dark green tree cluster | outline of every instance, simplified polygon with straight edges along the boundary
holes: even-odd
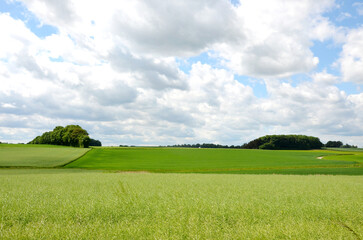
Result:
[[[78,147],[86,148],[90,146],[90,142],[98,141],[90,138],[88,132],[78,125],[69,125],[65,127],[58,126],[53,129],[53,131],[46,132],[32,140],[27,144],[43,144],[60,145]]]
[[[325,145],[325,147],[330,148],[357,148],[357,146],[347,144],[343,144],[343,142],[339,141],[328,141]]]
[[[319,139],[320,138],[310,136],[300,135],[266,135],[266,136],[258,138],[249,142],[249,143],[243,145],[243,148],[250,149],[261,149],[282,150],[301,150],[316,149],[320,149],[323,145]]]
[[[344,145],[343,144],[341,141],[340,141],[328,141],[325,145],[325,147],[334,148],[339,148]]]
[[[98,140],[92,139],[91,137],[89,144],[89,146],[102,146],[102,143]]]

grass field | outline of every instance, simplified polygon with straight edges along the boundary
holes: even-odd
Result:
[[[197,149],[175,148],[95,148],[84,156],[65,167],[70,168],[105,169],[111,170],[130,171],[164,172],[211,173],[254,173],[305,174],[334,174],[363,175],[363,152],[347,152],[323,150],[307,151],[287,151],[265,150],[215,149]],[[323,159],[316,159],[320,156],[326,156],[330,156]],[[338,155],[336,154],[351,154],[349,155]]]
[[[81,156],[86,153],[89,149],[47,145],[29,145],[7,144],[0,144],[0,167],[54,167],[63,165]]]
[[[363,176],[295,176],[273,175],[191,174],[102,173],[97,171],[54,169],[1,169],[0,174],[0,239],[361,239],[363,235],[363,207],[362,202]]]
[[[307,151],[278,151],[256,150],[155,148],[95,148],[85,154],[87,149],[53,146],[0,144],[0,191],[0,239],[363,239],[363,176],[327,176],[310,174],[362,175],[363,152],[347,152],[327,150]],[[287,175],[262,175],[265,173],[294,174],[309,174],[309,176]],[[14,167],[39,167],[31,169],[3,169]],[[41,169],[47,167],[61,166],[70,162],[67,166],[50,169]],[[236,174],[229,173],[257,173],[260,175]]]

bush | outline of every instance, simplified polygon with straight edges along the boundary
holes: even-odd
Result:
[[[65,127],[58,126],[53,129],[53,131],[46,132],[41,135],[37,137],[27,144],[43,144],[60,145],[77,147],[88,148],[90,145],[91,141],[89,137],[88,132],[78,125],[69,125]],[[92,140],[100,143],[96,143],[102,145],[98,140]]]

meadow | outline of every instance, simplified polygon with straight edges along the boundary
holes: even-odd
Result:
[[[67,168],[106,169],[108,170],[131,171],[138,171],[180,173],[260,173],[264,174],[268,173],[291,174],[336,174],[359,175],[363,175],[363,152],[346,152],[327,150],[311,150],[313,151],[299,150],[295,151],[291,150],[282,151],[270,150],[224,149],[159,148],[120,148],[116,147],[112,148],[104,148],[95,148],[81,158],[65,166]],[[318,158],[324,156],[321,160]]]
[[[362,170],[363,152],[353,152],[329,150],[299,151],[281,151],[226,149],[141,148],[95,148],[91,150],[58,146],[1,144],[0,152],[0,239],[363,239],[363,175]]]
[[[362,202],[363,176],[332,176],[312,175],[308,176],[274,175],[208,174],[113,173],[72,169],[0,169],[0,239],[7,239],[359,239],[363,237],[363,207]]]
[[[52,167],[61,166],[84,155],[90,149],[80,148],[76,148],[59,146],[49,145],[40,145],[6,144],[0,144],[0,167]]]

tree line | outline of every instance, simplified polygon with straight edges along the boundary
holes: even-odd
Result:
[[[169,145],[166,147],[170,147],[187,148],[231,148],[238,149],[242,148],[242,144],[241,146],[236,145],[227,146],[229,145],[224,145],[209,143],[204,143],[200,144],[199,143],[195,144],[185,144]]]
[[[248,143],[243,145],[243,148],[250,149],[261,149],[282,150],[301,150],[316,149],[320,149],[324,146],[320,140],[316,137],[309,136],[303,135],[267,135],[253,140]]]
[[[219,148],[242,149],[259,149],[282,150],[298,150],[321,149],[322,147],[333,148],[357,148],[357,146],[346,144],[344,144],[340,141],[329,141],[325,144],[322,143],[319,138],[311,136],[301,135],[265,135],[267,136],[260,137],[242,145],[223,145],[210,143],[194,144],[183,144],[169,145],[165,147],[191,148]]]
[[[328,148],[357,148],[357,146],[353,145],[346,144],[342,144],[344,143],[340,141],[328,141],[324,146]]]
[[[265,135],[267,136],[260,137],[242,145],[230,145],[232,146],[209,143],[198,144],[186,144],[168,145],[167,147],[193,148],[215,148],[250,149],[269,149],[273,150],[286,149],[284,150],[293,149],[299,149],[303,150],[310,149],[321,149],[324,145],[320,142],[319,138],[309,136],[301,135]]]
[[[90,146],[103,146],[99,140],[91,139],[89,136],[88,132],[78,125],[67,125],[66,127],[60,126],[54,127],[53,131],[49,131],[44,133],[40,136],[38,136],[27,144],[42,144],[59,145],[77,147],[86,148]]]

